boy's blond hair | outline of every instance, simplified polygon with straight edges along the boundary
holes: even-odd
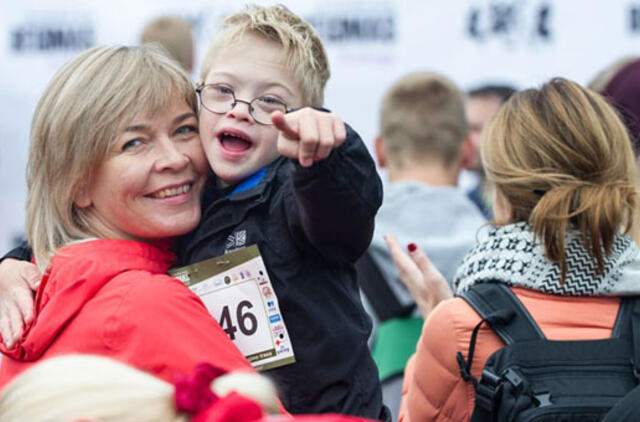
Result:
[[[547,257],[560,265],[563,282],[567,267],[565,252],[565,232],[571,227],[580,231],[584,242],[600,271],[604,271],[604,255],[611,254],[614,237],[621,229],[628,229],[634,222],[634,211],[637,207],[636,170],[633,151],[627,131],[615,110],[600,95],[573,82],[557,77],[538,89],[531,89],[514,94],[502,107],[490,122],[481,137],[481,158],[488,177],[512,207],[512,220],[528,222],[545,247]]]
[[[148,23],[143,29],[141,39],[141,43],[158,43],[164,47],[174,59],[175,59],[181,64],[183,68],[189,72],[193,71],[194,53],[194,44],[192,32],[192,28],[188,21],[178,16],[162,16]]]
[[[46,268],[50,259],[58,248],[77,240],[95,236],[81,208],[75,206],[74,201],[79,191],[91,182],[93,173],[98,169],[119,132],[132,118],[141,113],[151,116],[165,107],[176,97],[182,98],[193,111],[197,111],[197,99],[191,82],[185,71],[158,46],[146,45],[137,47],[96,47],[82,53],[59,70],[47,87],[37,106],[32,122],[30,151],[27,166],[27,237],[41,271]]]
[[[459,155],[461,146],[468,131],[465,115],[463,94],[452,81],[437,74],[426,72],[416,72],[403,77],[392,86],[383,99],[380,114],[380,135],[383,141],[388,158],[394,166],[401,167],[406,160],[419,161],[436,159],[446,166],[451,165]]]
[[[201,80],[205,80],[213,65],[216,54],[230,44],[236,42],[248,33],[256,34],[281,45],[285,65],[293,71],[293,78],[302,94],[303,106],[322,106],[324,101],[324,88],[330,76],[330,69],[327,55],[319,35],[311,25],[282,5],[277,5],[269,7],[250,5],[243,11],[227,17],[222,23],[221,29],[212,41],[211,45],[205,57],[201,71]]]

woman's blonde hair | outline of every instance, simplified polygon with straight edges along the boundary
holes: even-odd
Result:
[[[205,80],[213,65],[218,52],[227,46],[241,39],[247,33],[256,34],[268,40],[276,42],[282,46],[283,52],[283,58],[288,68],[292,69],[294,81],[301,89],[303,106],[322,106],[324,99],[324,88],[330,76],[328,57],[319,35],[311,25],[282,5],[276,5],[268,7],[249,5],[242,11],[227,17],[223,22],[220,30],[212,41],[204,60],[201,71],[201,80]]]
[[[66,355],[47,359],[26,370],[5,387],[0,396],[0,420],[4,422],[67,422],[83,418],[94,418],[102,422],[185,422],[192,416],[177,411],[175,405],[175,387],[167,382],[127,365],[105,357],[86,355]],[[217,378],[211,384],[212,391],[221,397],[233,392],[249,398],[262,406],[263,410],[269,414],[280,413],[275,388],[267,378],[255,373],[232,372]]]
[[[188,74],[158,46],[145,45],[137,47],[96,47],[84,52],[61,68],[48,85],[36,108],[31,127],[31,141],[27,170],[27,237],[39,267],[44,269],[57,249],[73,241],[94,236],[81,210],[74,206],[74,199],[79,191],[91,181],[92,173],[102,162],[120,130],[140,112],[150,116],[164,108],[177,96],[184,99],[195,112],[197,108],[196,96]]]
[[[626,129],[616,112],[600,95],[573,82],[556,77],[538,89],[531,89],[514,94],[494,117],[482,135],[481,148],[482,161],[488,177],[512,207],[511,221],[528,221],[537,237],[542,240],[548,258],[559,264],[564,283],[567,267],[565,255],[565,235],[569,227],[580,231],[583,242],[596,262],[600,272],[604,271],[604,256],[611,253],[614,236],[621,230],[628,231],[633,221],[633,215],[637,202],[634,155]]]

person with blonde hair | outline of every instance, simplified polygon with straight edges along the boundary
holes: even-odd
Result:
[[[359,136],[340,121],[311,124],[301,117],[300,136],[291,137],[295,125],[278,126],[285,112],[293,108],[323,106],[325,85],[330,75],[328,58],[320,37],[310,24],[283,6],[251,6],[226,18],[207,52],[197,85],[201,103],[200,124],[202,144],[214,174],[210,202],[203,216],[203,222],[192,235],[182,254],[183,262],[192,263],[218,256],[251,244],[258,245],[281,310],[277,317],[289,333],[295,362],[265,371],[277,384],[285,407],[292,413],[320,413],[333,412],[377,418],[385,418],[377,371],[367,345],[371,325],[359,297],[354,264],[370,244],[376,212],[381,203],[382,185],[371,156]],[[279,138],[277,129],[285,129],[284,136]],[[275,119],[268,118],[275,111]]]
[[[253,370],[195,294],[179,281],[164,274],[177,259],[169,249],[171,239],[194,229],[200,220],[200,198],[208,168],[198,135],[197,99],[190,80],[184,71],[160,49],[152,46],[128,47],[94,47],[82,53],[61,68],[49,83],[37,106],[33,119],[27,173],[27,236],[37,265],[44,274],[35,297],[34,316],[17,342],[0,344],[4,356],[0,368],[0,385],[4,386],[18,374],[41,360],[68,353],[89,353],[113,357],[168,381],[177,373],[190,371],[197,363],[210,362],[226,370]]]
[[[167,50],[171,57],[178,61],[185,70],[189,73],[193,72],[194,60],[194,44],[191,24],[186,20],[178,16],[161,16],[147,23],[143,29],[141,36],[141,43],[157,43],[163,46]]]
[[[127,365],[108,358],[91,355],[66,355],[45,360],[19,375],[0,393],[0,419],[4,422],[161,422],[260,422],[373,422],[368,420],[335,414],[294,416],[282,413],[274,385],[267,377],[255,373],[227,372],[209,364],[198,365],[190,374],[180,374],[171,382],[160,379]]]
[[[268,414],[276,414],[280,412],[275,388],[268,379],[257,374],[236,372],[226,373],[211,365],[198,365],[191,374],[178,374],[173,382],[168,382],[115,360],[95,355],[76,355],[72,354],[48,359],[30,368],[15,378],[0,394],[0,419],[4,422],[68,422],[92,420],[103,422],[181,422],[195,419],[214,420],[207,415],[243,414],[246,420],[257,420]],[[219,421],[235,419],[220,416]]]
[[[640,251],[632,239],[624,234],[633,222],[638,199],[634,182],[636,174],[633,152],[627,131],[616,113],[601,96],[568,80],[555,78],[536,89],[516,93],[492,119],[482,137],[481,152],[488,179],[496,185],[494,208],[496,227],[469,252],[456,274],[454,289],[458,295],[464,295],[480,286],[497,285],[507,286],[514,300],[524,306],[547,340],[590,340],[611,338],[622,297],[640,295]],[[427,317],[416,352],[407,369],[401,421],[470,420],[476,404],[476,384],[485,382],[481,375],[489,357],[504,346],[503,341],[462,297],[446,300],[451,296],[441,275],[420,248],[404,255],[395,239],[389,238],[390,247],[404,281],[411,286],[432,289],[418,298]],[[552,405],[558,398],[550,391]],[[626,359],[630,375],[633,368]]]

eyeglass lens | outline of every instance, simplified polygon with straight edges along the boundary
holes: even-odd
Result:
[[[221,114],[226,113],[232,109],[240,102],[247,103],[246,101],[236,99],[232,90],[224,86],[216,85],[205,85],[200,92],[200,96],[202,105],[209,110],[215,113]],[[266,124],[271,124],[270,117],[272,112],[277,111],[286,112],[286,107],[282,102],[275,98],[268,96],[261,96],[253,99],[248,105],[250,114],[257,123]]]

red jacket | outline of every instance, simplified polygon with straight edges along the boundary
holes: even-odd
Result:
[[[61,248],[51,262],[36,295],[34,321],[28,325],[22,337],[10,351],[0,342],[0,351],[5,354],[0,367],[0,388],[25,369],[43,359],[64,354],[79,353],[102,355],[127,363],[170,382],[175,373],[190,372],[197,363],[207,362],[227,370],[253,370],[251,365],[236,348],[196,295],[180,282],[164,274],[176,259],[172,253],[152,245],[133,241],[109,239],[96,239]]]

